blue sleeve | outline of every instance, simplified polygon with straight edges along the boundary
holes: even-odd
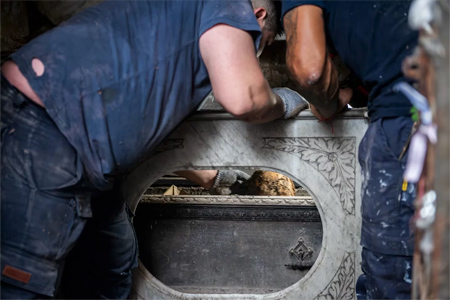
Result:
[[[246,31],[250,33],[255,43],[255,49],[257,49],[261,38],[261,29],[254,14],[250,1],[246,0],[234,1],[228,1],[219,0],[215,1],[206,1],[202,10],[202,15],[199,36],[209,29],[218,24],[225,24]]]
[[[320,0],[304,0],[306,1],[298,0],[282,0],[282,9],[281,20],[283,20],[285,14],[290,10],[296,7],[303,5],[314,5],[319,7],[324,8],[324,1]]]

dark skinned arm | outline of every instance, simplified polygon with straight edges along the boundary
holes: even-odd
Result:
[[[291,10],[285,15],[283,20],[287,42],[286,62],[291,78],[297,86],[298,90],[311,104],[311,109],[318,118],[323,119],[327,119],[332,117],[346,106],[348,98],[340,100],[339,94],[340,94],[338,75],[329,56],[326,45],[326,40],[323,17],[323,12],[321,8],[313,5],[302,5]]]

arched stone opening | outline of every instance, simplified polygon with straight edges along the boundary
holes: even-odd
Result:
[[[147,270],[165,285],[179,292],[203,294],[267,294],[280,291],[300,280],[309,272],[320,253],[322,241],[322,226],[319,213],[312,198],[301,187],[297,189],[302,196],[207,195],[207,191],[189,186],[178,179],[165,178],[161,182],[164,188],[159,185],[149,189],[138,205],[134,222],[140,248],[140,261]],[[176,190],[185,195],[162,195],[163,190],[167,188],[167,182],[180,184]],[[247,172],[251,173],[251,169],[243,169]]]
[[[128,177],[123,186],[124,194],[134,210],[142,193],[147,187],[164,173],[188,169],[248,168],[273,170],[287,175],[307,189],[315,201],[322,221],[323,234],[321,251],[311,269],[303,278],[282,290],[265,294],[215,294],[183,293],[168,287],[153,276],[142,264],[134,273],[134,283],[133,292],[136,297],[147,299],[324,299],[355,299],[354,285],[359,272],[359,241],[360,219],[359,212],[360,200],[359,191],[360,181],[359,168],[357,162],[357,146],[363,135],[367,125],[362,111],[352,111],[333,122],[334,134],[328,124],[319,123],[307,112],[302,113],[298,119],[275,122],[263,125],[253,125],[235,120],[224,114],[205,115],[188,120],[162,144],[156,155],[142,165]]]

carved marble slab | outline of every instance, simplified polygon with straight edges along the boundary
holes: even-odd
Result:
[[[143,195],[140,201],[153,203],[166,204],[223,204],[246,205],[292,205],[311,206],[315,206],[315,202],[311,197],[303,196],[294,196],[290,197],[276,196],[252,196],[230,195],[221,195],[217,196],[205,195],[198,195],[194,196],[190,195],[165,196],[161,195]]]
[[[323,234],[322,249],[314,265],[306,276],[296,283],[281,291],[262,295],[250,294],[190,294],[177,292],[156,279],[141,264],[133,275],[133,297],[140,299],[236,299],[315,299],[355,299],[355,281],[359,275],[360,195],[361,180],[359,166],[357,162],[358,146],[368,126],[364,110],[353,110],[343,114],[331,124],[317,121],[308,110],[303,112],[295,119],[275,121],[269,124],[253,125],[235,119],[224,113],[200,113],[183,123],[157,150],[154,155],[135,170],[125,181],[123,186],[124,196],[134,210],[144,191],[163,174],[179,170],[194,169],[221,169],[240,168],[272,170],[287,175],[305,187],[314,200],[322,218]],[[169,200],[159,199],[163,202]]]

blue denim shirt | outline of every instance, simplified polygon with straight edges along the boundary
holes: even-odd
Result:
[[[404,77],[401,68],[403,59],[412,53],[418,42],[418,33],[410,28],[408,22],[408,14],[411,1],[407,0],[386,1],[382,0],[373,1],[359,0],[345,0],[341,1],[325,0],[282,0],[282,16],[295,7],[302,5],[314,5],[322,8],[324,17],[327,45],[330,51],[339,55],[342,60],[364,83],[366,89],[370,91],[368,108],[370,117],[372,121],[385,117],[410,116],[411,105],[406,97],[393,91],[392,86],[399,81],[411,81]]]
[[[190,113],[198,106],[201,101],[211,90],[208,74],[199,52],[199,38],[207,30],[217,24],[222,23],[248,31],[258,44],[261,32],[249,0],[235,1],[208,0],[188,1],[105,1],[86,10],[32,41],[11,56],[29,82],[31,86],[43,101],[48,112],[59,128],[80,155],[89,178],[100,189],[109,189],[115,175],[128,171],[147,158],[155,147]],[[37,77],[31,67],[32,58],[37,58],[43,62],[45,69],[43,76]]]

